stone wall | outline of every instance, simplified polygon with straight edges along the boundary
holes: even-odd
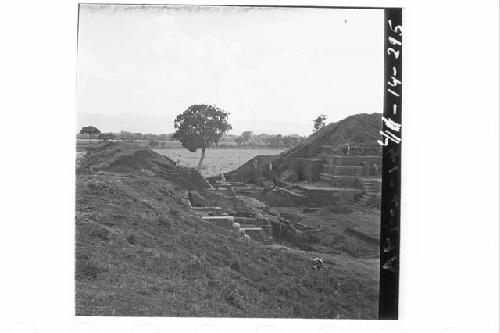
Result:
[[[281,166],[282,171],[287,170],[292,171],[296,173],[299,181],[315,182],[320,180],[320,174],[323,170],[323,160],[315,158],[299,158],[295,157],[287,160],[285,164]]]

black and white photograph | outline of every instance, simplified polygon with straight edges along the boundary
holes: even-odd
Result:
[[[81,4],[79,12],[78,39],[76,213],[76,314],[84,316],[153,316],[366,319],[379,318],[379,290],[382,172],[384,77],[384,10],[319,8],[113,5]]]
[[[499,0],[455,1],[450,0],[390,1],[287,0],[238,2],[228,0],[139,3],[132,1],[25,0],[0,2],[0,77],[2,133],[0,172],[1,217],[0,332],[19,333],[155,333],[172,332],[195,333],[423,333],[499,333],[500,195]]]

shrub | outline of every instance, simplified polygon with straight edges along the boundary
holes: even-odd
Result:
[[[137,238],[134,234],[130,234],[126,239],[129,244],[134,245],[137,243]]]
[[[240,309],[243,308],[243,297],[241,296],[237,287],[234,283],[230,283],[230,284],[226,286],[225,290],[223,292],[223,297],[226,302],[232,306]]]
[[[305,238],[306,242],[314,244],[316,244],[320,242],[320,240],[317,236],[310,233],[306,233]]]
[[[241,268],[241,265],[239,261],[237,260],[233,260],[230,265],[230,267],[231,269],[239,272]]]
[[[90,236],[96,238],[97,238],[103,241],[109,241],[110,239],[110,232],[108,229],[102,228],[99,227],[91,231]]]
[[[183,266],[182,269],[182,274],[183,278],[188,279],[194,280],[201,277],[203,273],[203,268],[201,264],[198,260],[193,260]]]
[[[180,216],[180,212],[177,210],[173,208],[169,208],[171,209],[169,211],[171,215],[175,217],[179,217]]]
[[[172,223],[168,218],[168,217],[164,215],[160,215],[158,218],[158,224],[161,226],[165,227],[169,229],[172,227]]]
[[[107,271],[108,270],[100,266],[86,255],[84,255],[76,258],[75,276],[77,280],[87,279],[90,280],[96,280],[99,276],[100,273]]]

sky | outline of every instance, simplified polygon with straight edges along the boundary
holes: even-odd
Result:
[[[233,127],[231,134],[239,134],[247,129],[256,133],[309,135],[312,131],[312,120],[321,113],[328,116],[328,122],[338,121],[352,114],[382,112],[383,96],[383,10],[279,8],[93,5],[89,4],[80,6],[78,37],[77,100],[78,126],[95,125],[104,132],[125,130],[146,133],[173,133],[173,119],[193,104],[214,104],[230,113],[229,120]]]

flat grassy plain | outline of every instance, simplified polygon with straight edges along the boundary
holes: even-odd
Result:
[[[210,149],[207,149],[203,167],[201,172],[203,176],[207,177],[219,175],[222,172],[228,172],[237,168],[249,160],[258,155],[275,155],[281,153],[285,149],[263,148],[214,148]],[[162,148],[158,149],[153,149],[153,151],[177,161],[179,153],[181,157],[181,165],[188,167],[197,167],[197,165],[201,156],[201,151],[191,152],[183,148]]]

